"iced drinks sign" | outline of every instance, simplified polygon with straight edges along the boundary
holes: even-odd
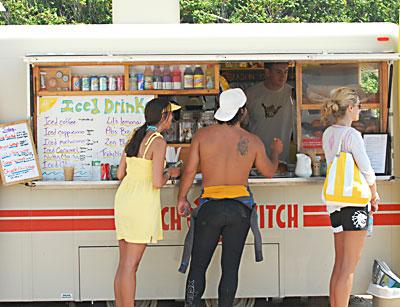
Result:
[[[0,126],[0,167],[2,183],[8,185],[25,182],[41,178],[40,169],[38,163],[30,129],[27,121],[20,121],[1,125]]]
[[[93,180],[93,173],[92,161],[98,161],[112,165],[118,164],[124,146],[133,129],[144,123],[144,107],[154,96],[130,96],[108,96],[38,97],[38,125],[37,129],[38,153],[45,180],[64,180],[64,166],[73,166],[75,170],[74,175],[74,180]]]

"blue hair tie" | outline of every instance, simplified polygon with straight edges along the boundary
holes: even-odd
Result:
[[[152,125],[148,125],[146,129],[146,131],[151,131],[156,132],[157,131],[157,127]]]

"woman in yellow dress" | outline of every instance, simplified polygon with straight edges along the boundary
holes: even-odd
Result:
[[[138,128],[126,145],[121,157],[117,175],[121,182],[115,197],[115,224],[120,256],[114,283],[116,307],[133,307],[136,287],[136,272],[142,256],[148,243],[155,243],[163,238],[162,233],[160,196],[160,188],[167,182],[170,177],[178,177],[180,172],[179,168],[169,168],[164,172],[165,161],[166,143],[160,132],[170,128],[172,120],[172,112],[181,108],[163,98],[156,98],[147,103],[145,110],[145,124]]]

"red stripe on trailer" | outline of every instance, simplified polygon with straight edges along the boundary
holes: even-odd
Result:
[[[23,232],[28,231],[32,232],[49,231],[92,231],[111,230],[115,230],[114,218],[108,218],[106,219],[58,219],[48,220],[50,219],[42,220],[0,220],[0,232]]]
[[[0,217],[30,217],[61,216],[114,216],[114,209],[59,209],[61,210],[55,209],[57,210],[0,210]]]
[[[330,219],[328,214],[324,214],[326,215],[304,215],[303,218],[303,226],[306,227],[315,227],[330,226]]]
[[[310,213],[327,212],[327,209],[325,205],[303,205],[303,212],[306,213]],[[391,211],[400,211],[400,204],[380,204],[379,206],[379,210],[380,212]]]
[[[379,211],[400,211],[400,204],[380,204],[379,207]]]
[[[317,212],[327,212],[327,210],[326,205],[304,205],[303,207],[303,211],[304,213]]]
[[[400,225],[400,214],[381,214],[377,213],[375,214],[374,215],[374,225],[389,226]]]

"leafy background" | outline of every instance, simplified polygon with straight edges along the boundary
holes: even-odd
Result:
[[[181,23],[230,23],[251,22],[258,23],[281,22],[380,22],[384,21],[398,23],[399,17],[399,8],[400,0],[180,0]],[[8,12],[0,12],[0,25],[15,24],[77,24],[82,23],[103,24],[112,23],[112,0],[0,0],[6,8]]]

